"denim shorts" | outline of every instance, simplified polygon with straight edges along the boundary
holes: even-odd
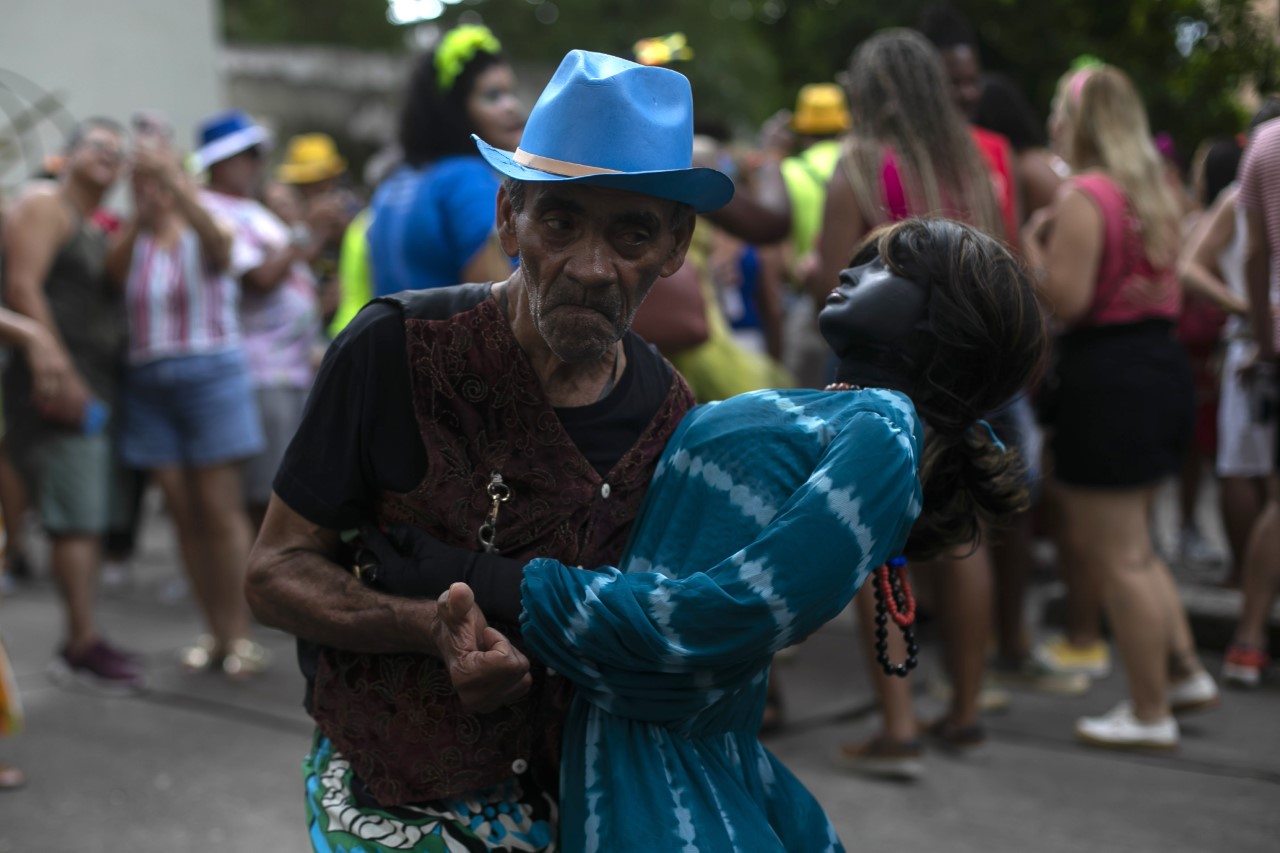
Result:
[[[127,465],[146,470],[177,465],[201,467],[243,460],[260,452],[265,444],[246,361],[239,349],[217,353],[168,357],[128,368],[122,394],[120,452]]]

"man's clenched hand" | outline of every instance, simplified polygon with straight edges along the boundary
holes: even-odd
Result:
[[[473,591],[467,584],[455,583],[439,597],[436,624],[436,642],[440,655],[447,665],[452,683],[465,709],[476,712],[490,712],[520,699],[529,691],[532,681],[528,659],[501,633],[488,625],[481,611],[475,604]]]

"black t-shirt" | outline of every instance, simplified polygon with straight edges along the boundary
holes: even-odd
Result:
[[[301,423],[288,448],[274,482],[274,490],[290,508],[317,525],[334,530],[352,529],[369,520],[381,491],[408,492],[418,485],[425,474],[426,456],[413,408],[404,323],[405,317],[397,303],[376,302],[365,308],[332,344],[319,371]],[[589,405],[555,410],[572,441],[603,477],[637,441],[667,397],[672,379],[672,368],[652,347],[630,331],[623,339],[627,365],[613,390],[603,400]],[[461,311],[474,306],[463,299],[451,306]]]
[[[420,483],[426,472],[426,454],[413,408],[405,326],[406,315],[423,319],[444,319],[472,308],[488,296],[488,285],[468,285],[431,292],[432,299],[408,297],[406,305],[397,300],[374,302],[361,311],[331,345],[320,368],[299,427],[286,452],[273,484],[276,494],[293,510],[316,525],[336,531],[352,530],[374,520],[374,509],[382,491],[408,492]],[[673,379],[673,369],[652,346],[630,332],[623,338],[627,365],[614,388],[603,400],[587,406],[555,409],[569,436],[596,470],[604,477],[641,436],[666,399]],[[477,602],[485,610],[486,599],[502,602],[503,609],[518,611],[521,561],[509,561],[508,571],[492,572],[490,589],[476,585]],[[319,646],[299,639],[297,658],[308,685],[305,705],[310,706],[310,688],[318,661]],[[469,580],[461,558],[453,575],[441,579],[441,591],[451,582]],[[455,569],[445,561],[446,576]]]

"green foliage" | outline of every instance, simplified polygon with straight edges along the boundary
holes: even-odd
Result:
[[[401,50],[405,42],[403,30],[388,21],[386,0],[222,0],[223,31],[227,41],[235,43],[308,44],[339,45],[352,48]]]
[[[483,21],[495,31],[512,57],[552,65],[570,48],[586,48],[628,56],[639,39],[683,30],[695,51],[693,60],[672,65],[691,78],[702,121],[724,123],[748,132],[778,108],[790,106],[801,84],[837,78],[858,43],[882,27],[912,25],[930,0],[898,0],[888,3],[848,0],[467,0],[450,6],[437,25],[447,27],[459,21]],[[954,0],[977,30],[986,68],[1004,72],[1020,84],[1037,110],[1046,114],[1057,79],[1078,54],[1091,53],[1128,71],[1146,98],[1154,128],[1172,132],[1185,152],[1204,136],[1240,129],[1243,112],[1237,95],[1251,83],[1264,92],[1275,88],[1280,79],[1273,21],[1259,22],[1249,0]],[[232,41],[344,44],[364,48],[403,50],[406,33],[387,22],[386,0],[223,0],[226,35]]]

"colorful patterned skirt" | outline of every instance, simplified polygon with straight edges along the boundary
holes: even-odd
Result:
[[[318,730],[314,736],[312,750],[303,762],[309,836],[316,853],[389,853],[393,851],[416,853],[471,853],[475,851],[496,851],[500,853],[551,853],[556,850],[558,811],[554,796],[532,788],[525,780],[512,778],[497,786],[457,798],[417,806],[374,808],[359,805],[351,788],[353,773],[348,762]]]

